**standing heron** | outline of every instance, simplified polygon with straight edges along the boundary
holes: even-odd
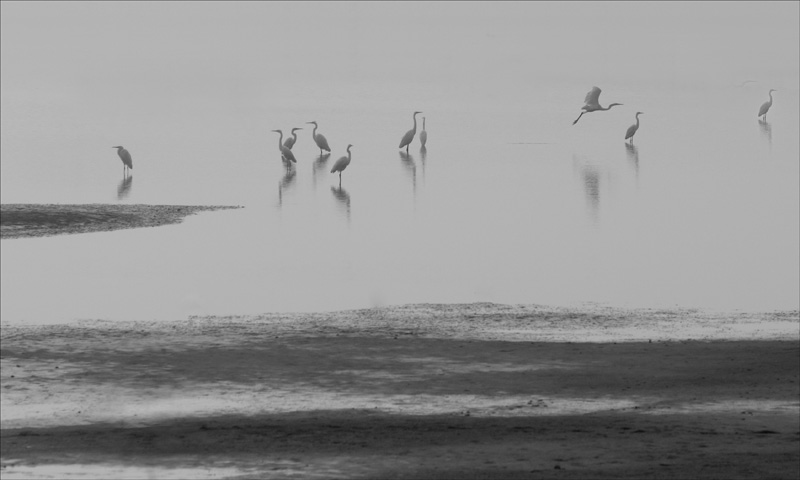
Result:
[[[293,147],[297,140],[297,136],[296,131],[298,130],[302,130],[302,128],[298,127],[294,128],[292,128],[291,132],[292,136],[287,138],[283,144],[286,147],[291,150]]]
[[[344,170],[350,164],[351,160],[351,154],[350,149],[352,146],[350,143],[347,147],[347,156],[343,156],[338,159],[335,163],[333,167],[330,172],[332,173],[339,172],[339,183],[341,186],[341,175]]]
[[[416,119],[416,115],[424,112],[416,111],[413,114],[413,128],[406,133],[401,140],[400,144],[398,148],[406,147],[406,153],[408,153],[408,148],[414,137],[416,133],[417,123]]]
[[[423,125],[422,130],[420,133],[420,139],[421,147],[424,148],[426,147],[427,137],[427,133],[425,127],[426,117],[423,117]]]
[[[772,105],[773,101],[772,92],[776,91],[778,91],[774,89],[770,89],[769,92],[769,101],[766,102],[762,104],[760,108],[758,113],[758,117],[763,117],[766,122],[766,117],[767,113]]]
[[[643,114],[643,112],[636,112],[635,116],[636,120],[636,124],[632,125],[628,128],[625,136],[625,140],[626,140],[630,139],[630,143],[633,144],[633,137],[637,131],[639,127],[640,124],[639,117],[640,114]]]
[[[132,158],[129,152],[122,146],[115,146],[111,148],[116,148],[117,152],[123,163],[123,174],[127,173],[127,169],[132,169]]]
[[[296,163],[296,159],[294,155],[290,149],[283,145],[283,135],[281,130],[277,129],[278,130],[271,130],[280,134],[278,145],[280,151],[284,162],[289,162]],[[287,166],[291,164],[287,164]]]
[[[624,105],[620,103],[611,103],[608,107],[604,108],[599,104],[599,97],[601,92],[600,88],[595,86],[590,92],[588,92],[585,98],[585,105],[581,108],[583,110],[577,119],[573,123],[574,126],[584,113],[588,113],[596,111],[601,111],[610,110],[613,106]]]
[[[324,150],[330,152],[331,150],[328,143],[327,139],[321,134],[316,133],[318,126],[316,121],[312,121],[310,122],[305,122],[308,124],[313,124],[314,128],[312,132],[312,137],[320,150],[320,154],[321,156]]]

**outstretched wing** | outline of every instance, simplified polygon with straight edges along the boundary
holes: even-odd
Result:
[[[599,105],[599,97],[601,92],[601,88],[594,86],[590,92],[588,92],[585,98],[585,105]]]

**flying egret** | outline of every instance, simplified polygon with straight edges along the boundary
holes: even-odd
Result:
[[[762,117],[763,115],[763,117],[766,122],[766,115],[772,105],[773,101],[772,92],[777,90],[773,89],[769,89],[769,101],[766,102],[762,104],[760,108],[758,113],[758,117]]]
[[[294,155],[290,149],[283,145],[282,140],[283,142],[283,135],[281,130],[277,129],[272,131],[280,134],[278,145],[280,151],[283,159],[290,162],[296,163],[296,159]]]
[[[420,141],[422,148],[425,148],[427,140],[427,133],[425,129],[425,125],[426,117],[423,117],[423,125],[422,130],[420,133]]]
[[[327,139],[321,134],[316,133],[318,126],[316,121],[313,121],[305,123],[309,124],[313,124],[314,128],[312,132],[312,137],[317,145],[320,149],[320,154],[321,156],[324,150],[330,152],[331,150],[328,143]]]
[[[601,111],[610,110],[613,106],[624,105],[620,103],[611,103],[608,107],[604,108],[599,104],[599,97],[601,92],[600,88],[595,86],[590,92],[588,92],[585,98],[585,105],[581,108],[583,110],[577,119],[573,123],[574,126],[584,113],[588,113],[596,111]]]
[[[344,169],[350,164],[351,160],[351,154],[350,149],[352,146],[350,143],[347,147],[347,151],[348,155],[347,156],[343,156],[336,161],[333,167],[330,172],[333,173],[338,172],[339,176],[340,186],[341,184],[341,174]]]
[[[283,145],[289,149],[292,149],[297,140],[297,136],[296,131],[298,130],[302,130],[302,128],[298,127],[294,128],[292,128],[291,132],[292,136],[287,138],[283,144]]]
[[[639,115],[644,113],[642,112],[636,112],[635,116],[636,120],[636,124],[632,125],[628,128],[625,136],[625,140],[631,139],[630,140],[631,145],[633,142],[633,137],[637,131],[639,127],[640,124],[639,119]]]
[[[128,168],[132,170],[132,158],[129,152],[122,146],[115,146],[111,148],[116,148],[117,152],[123,163],[123,173],[125,174]]]
[[[413,139],[416,133],[417,122],[416,121],[416,115],[424,112],[416,111],[413,114],[413,122],[414,120],[413,128],[407,132],[403,137],[398,148],[406,147],[407,154],[409,146]]]

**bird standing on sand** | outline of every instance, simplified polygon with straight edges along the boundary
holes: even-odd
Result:
[[[289,149],[292,149],[293,145],[295,144],[297,140],[297,136],[296,131],[298,130],[302,130],[302,128],[298,127],[294,128],[292,128],[291,132],[292,136],[287,138],[283,143],[283,145]]]
[[[600,88],[595,86],[590,92],[588,92],[585,98],[585,105],[581,108],[583,110],[577,119],[573,123],[574,126],[584,113],[588,113],[596,111],[601,111],[610,110],[613,106],[624,105],[620,103],[611,103],[608,107],[604,108],[599,104],[599,97],[601,92]]]
[[[313,124],[314,128],[312,132],[312,137],[316,144],[320,150],[320,154],[321,156],[324,150],[330,152],[331,150],[329,146],[326,138],[321,134],[316,133],[318,126],[316,121],[313,121],[305,123],[309,124]]]
[[[343,156],[336,161],[332,169],[331,168],[331,173],[339,172],[339,182],[341,186],[341,174],[346,167],[350,164],[351,160],[351,154],[350,149],[352,146],[350,143],[347,147],[347,156]]]
[[[769,92],[769,101],[766,102],[762,104],[760,108],[758,113],[758,117],[762,117],[762,115],[765,122],[767,113],[772,105],[773,101],[772,92],[776,91],[778,91],[774,89],[770,89]]]
[[[416,111],[413,114],[413,122],[414,120],[413,128],[406,133],[401,140],[400,144],[398,148],[406,147],[406,151],[408,154],[408,149],[410,144],[413,140],[416,133],[417,124],[416,119],[416,115],[424,112]]]
[[[296,159],[294,155],[290,149],[283,145],[282,140],[283,142],[283,138],[282,130],[277,129],[272,131],[280,134],[278,145],[280,151],[284,162],[288,162],[296,163]],[[288,163],[285,165],[289,166]]]
[[[116,148],[117,152],[123,163],[123,173],[125,174],[127,171],[127,169],[132,169],[132,158],[129,152],[122,146],[115,146],[111,148]]]
[[[626,140],[630,139],[630,143],[633,144],[633,137],[637,131],[639,127],[640,124],[639,119],[639,115],[644,113],[642,112],[636,112],[635,116],[636,120],[636,124],[632,125],[628,128],[625,136],[625,140]]]
[[[425,125],[426,117],[423,117],[423,123],[422,130],[420,133],[420,142],[422,147],[424,148],[426,147],[427,137],[427,133],[425,127]]]

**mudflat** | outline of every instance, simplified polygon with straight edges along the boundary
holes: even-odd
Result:
[[[635,310],[470,304],[466,305],[414,305],[328,313],[193,318],[179,322],[81,322],[67,325],[23,326],[4,325],[1,332],[2,412],[0,418],[3,478],[732,478],[798,478],[800,471],[800,320],[797,312],[713,314],[689,310]]]

